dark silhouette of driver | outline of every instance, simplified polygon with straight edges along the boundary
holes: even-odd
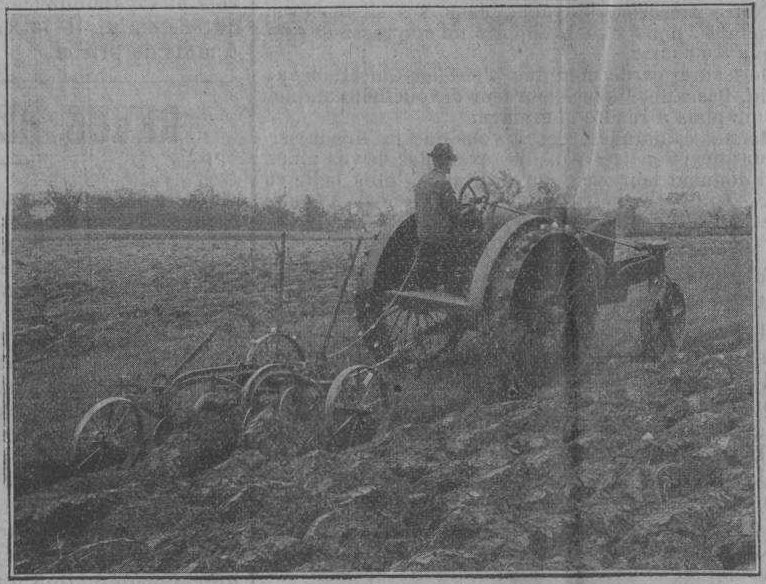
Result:
[[[439,143],[427,154],[433,160],[433,169],[422,177],[414,187],[414,194],[419,245],[419,256],[416,271],[417,287],[424,289],[435,289],[440,285],[448,286],[454,278],[450,278],[455,267],[459,251],[457,244],[460,217],[459,206],[454,189],[448,178],[452,164],[458,160],[449,143]]]

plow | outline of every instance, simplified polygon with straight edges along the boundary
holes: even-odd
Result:
[[[457,240],[456,260],[450,270],[434,275],[432,266],[420,260],[416,215],[408,215],[384,228],[366,244],[353,303],[360,331],[355,341],[328,356],[327,347],[360,253],[361,237],[354,247],[322,345],[311,358],[299,340],[279,326],[247,343],[243,358],[237,362],[198,369],[189,368],[219,331],[214,327],[171,373],[158,374],[147,386],[131,386],[130,391],[99,401],[85,413],[75,428],[71,463],[77,472],[133,465],[152,446],[162,444],[189,412],[199,412],[222,400],[238,409],[242,433],[267,412],[293,424],[317,427],[317,445],[336,449],[369,440],[393,406],[396,392],[392,372],[415,374],[455,352],[462,342],[474,345],[488,364],[499,367],[498,384],[522,387],[539,366],[569,374],[579,369],[600,306],[625,301],[631,288],[643,284],[647,288],[641,303],[638,356],[650,360],[665,359],[681,346],[687,310],[682,290],[667,274],[665,260],[669,247],[665,241],[638,243],[616,238],[616,220],[608,218],[569,221],[565,207],[520,210],[493,199],[484,179],[474,176],[460,189],[461,235]],[[368,359],[333,373],[328,359],[363,345]],[[280,314],[284,273],[284,241],[282,237],[279,291]],[[615,260],[616,245],[637,252],[625,259]],[[433,285],[423,288],[424,274]]]

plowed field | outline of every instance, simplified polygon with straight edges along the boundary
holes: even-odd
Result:
[[[400,386],[390,415],[370,442],[343,449],[324,449],[310,439],[311,423],[297,432],[275,419],[242,440],[239,413],[224,408],[195,414],[163,445],[149,452],[134,468],[72,476],[67,458],[77,421],[93,403],[173,370],[215,325],[220,329],[212,344],[193,362],[197,366],[242,360],[249,339],[269,331],[277,318],[314,355],[318,352],[348,260],[349,241],[288,241],[284,308],[278,317],[273,288],[275,263],[272,242],[217,239],[99,239],[19,233],[12,244],[14,568],[15,573],[205,573],[429,571],[433,572],[646,571],[753,571],[756,567],[756,542],[752,275],[752,242],[749,237],[672,239],[667,270],[687,294],[687,334],[681,353],[666,364],[635,361],[641,285],[622,304],[602,308],[575,412],[567,410],[562,382],[555,380],[526,396],[498,402],[483,384],[481,355],[469,345],[420,374],[393,372]],[[348,298],[329,347],[330,354],[358,337]],[[331,372],[371,358],[357,345],[329,362]]]

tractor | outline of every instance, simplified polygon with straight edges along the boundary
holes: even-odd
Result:
[[[685,324],[686,303],[681,289],[666,273],[665,259],[669,248],[667,242],[637,243],[616,238],[616,219],[596,218],[569,223],[565,206],[523,211],[492,199],[487,183],[480,177],[472,177],[461,187],[458,198],[464,223],[459,243],[464,252],[444,282],[425,290],[418,286],[423,270],[433,269],[419,261],[416,215],[411,214],[382,229],[366,252],[366,261],[360,271],[355,303],[356,314],[367,349],[379,359],[402,359],[423,364],[456,347],[461,339],[473,331],[491,361],[503,361],[519,371],[529,367],[529,353],[540,355],[538,346],[547,348],[543,354],[560,356],[564,369],[575,369],[593,329],[598,306],[626,300],[631,287],[646,282],[649,288],[641,309],[641,357],[660,360],[679,347]],[[641,252],[626,259],[615,260],[615,245],[624,245]]]

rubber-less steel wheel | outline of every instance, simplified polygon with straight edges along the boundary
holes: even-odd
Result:
[[[87,472],[112,467],[127,468],[131,467],[144,450],[143,421],[138,407],[129,399],[121,397],[111,397],[98,402],[84,415],[77,426],[74,434],[72,463],[78,472]]]
[[[415,216],[413,215],[397,228],[386,244],[372,270],[375,274],[355,296],[355,311],[366,348],[380,361],[392,356],[411,361],[426,360],[456,345],[466,328],[460,319],[431,303],[418,301],[414,298],[396,297],[396,292],[416,289],[419,271],[417,253],[419,243]]]
[[[686,305],[684,296],[679,286],[666,275],[662,275],[650,282],[649,291],[641,309],[640,320],[641,349],[640,354],[642,358],[653,360],[665,358],[676,352],[681,346],[686,323]]]
[[[305,351],[294,337],[288,334],[276,331],[273,331],[252,342],[246,355],[245,362],[254,367],[274,363],[279,363],[286,364],[300,362],[306,362]]]
[[[587,277],[588,261],[587,256],[577,256],[579,244],[572,238],[560,237],[555,233],[545,236],[529,250],[516,281],[513,300],[515,313],[530,334],[543,341],[553,355],[564,355],[567,344],[582,336],[595,314],[595,296],[587,287]]]
[[[372,439],[379,425],[390,406],[390,394],[388,384],[376,369],[363,365],[355,365],[344,369],[333,381],[326,396],[324,413],[325,421],[325,441],[328,446],[338,448],[348,447],[363,443]]]
[[[576,239],[544,218],[536,218],[525,224],[508,242],[493,268],[485,304],[486,312],[484,328],[488,343],[488,363],[498,366],[498,382],[514,392],[527,390],[556,375],[577,374],[583,357],[584,341],[592,329],[597,306],[596,283],[590,274],[588,254]]]
[[[424,363],[456,345],[465,330],[465,326],[458,317],[434,305],[414,299],[396,300],[382,312],[376,320],[377,325],[373,335],[377,343],[374,347],[376,356],[382,359],[392,357],[407,362]]]

